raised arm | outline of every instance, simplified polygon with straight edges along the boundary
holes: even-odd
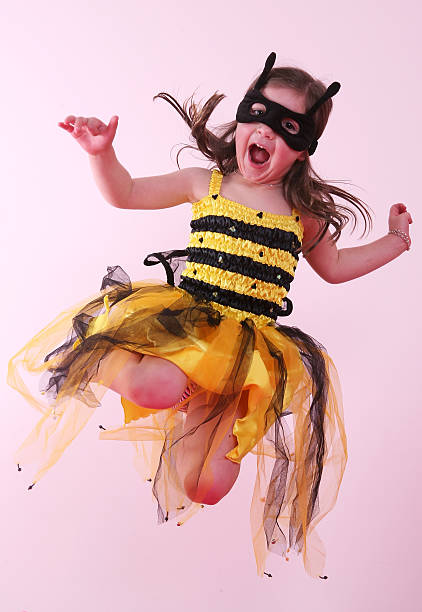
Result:
[[[319,244],[305,257],[313,269],[325,280],[330,283],[342,283],[360,277],[381,267],[394,259],[407,250],[407,246],[403,239],[394,234],[388,234],[371,243],[351,248],[338,249],[329,239],[330,235],[328,231]],[[412,221],[411,215],[407,212],[405,204],[395,204],[390,208],[389,223],[389,229],[397,229],[409,235],[409,225]],[[318,222],[308,217],[302,216],[304,228],[304,251],[318,233]]]
[[[132,179],[129,173],[117,159],[112,143],[117,129],[118,117],[114,116],[107,125],[97,118],[76,117],[71,115],[57,125],[71,134],[81,147],[88,153],[91,167],[95,181],[105,200],[116,207],[127,209],[148,209],[165,208],[188,202],[194,202],[204,183],[204,168],[189,168],[164,175]]]
[[[124,209],[155,209],[172,207],[183,203],[195,201],[196,197],[198,179],[203,169],[193,167],[180,170],[172,173],[156,176],[137,178],[132,179],[129,173],[120,163],[117,159],[113,147],[104,152],[94,156],[90,156],[90,164],[96,183],[104,198],[113,206]]]

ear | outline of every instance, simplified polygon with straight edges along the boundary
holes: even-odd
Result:
[[[307,150],[306,150],[302,152],[301,152],[297,159],[299,161],[304,161],[306,159],[307,155]]]

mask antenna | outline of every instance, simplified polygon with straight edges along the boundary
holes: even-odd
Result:
[[[335,95],[339,90],[341,86],[339,82],[333,82],[327,89],[326,91],[323,95],[311,108],[306,114],[309,115],[315,113],[318,108],[327,100]]]
[[[259,90],[265,85],[268,79],[269,74],[274,65],[277,53],[273,52],[267,57],[263,71],[259,77],[254,89]]]

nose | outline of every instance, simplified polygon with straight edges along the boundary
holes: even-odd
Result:
[[[272,129],[268,126],[265,124],[260,123],[256,129],[257,134],[265,138],[273,139],[274,137],[274,133]]]

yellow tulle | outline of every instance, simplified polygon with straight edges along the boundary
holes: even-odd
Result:
[[[96,361],[96,350],[104,350],[104,339],[130,351],[134,351],[134,341],[141,347],[140,352],[161,357],[175,364],[211,397],[226,393],[229,372],[234,371],[244,337],[244,326],[234,319],[223,316],[218,325],[191,325],[187,321],[180,337],[172,337],[154,321],[163,310],[184,312],[196,304],[191,295],[177,287],[146,281],[134,284],[131,294],[110,307],[109,295],[96,294],[99,306],[83,339],[75,340],[69,350],[71,354],[78,352],[78,360],[68,371],[66,397],[59,394],[55,403],[31,389],[22,373],[39,376],[53,367],[60,358],[55,354],[45,363],[43,358],[63,342],[85,301],[64,312],[32,339],[9,363],[8,382],[42,413],[41,420],[16,452],[15,461],[21,465],[35,462],[38,466],[33,482],[38,482],[55,463],[92,416],[108,386],[125,363],[124,351],[100,381],[91,382],[81,395],[81,372]],[[312,445],[309,416],[312,399],[312,381],[301,356],[298,345],[271,325],[258,328],[252,325],[249,329],[252,346],[247,374],[240,390],[216,431],[216,444],[226,433],[231,419],[240,405],[244,404],[244,416],[235,420],[231,429],[238,443],[225,457],[238,465],[249,451],[257,456],[257,473],[250,512],[252,535],[258,574],[263,575],[267,553],[271,549],[286,557],[286,543],[276,540],[267,543],[264,525],[264,507],[272,492],[272,472],[276,458],[273,444],[266,436],[275,422],[276,413],[267,410],[275,391],[279,365],[267,348],[273,345],[283,356],[286,374],[283,409],[292,413],[286,419],[284,444],[290,454],[286,499],[282,516],[266,517],[277,521],[285,534],[293,522],[304,532],[301,552],[306,571],[315,578],[324,571],[325,549],[314,527],[335,504],[347,457],[340,388],[335,367],[325,351],[324,358],[329,378],[324,424],[325,448],[324,467],[319,490],[319,505],[317,517],[310,521],[307,512],[312,484],[306,467],[308,449]],[[183,428],[186,415],[176,409],[150,410],[123,399],[123,421],[120,427],[100,432],[100,440],[130,440],[135,446],[135,465],[144,480],[154,480],[159,464],[164,441],[169,445]],[[202,507],[197,503],[186,504],[186,495],[169,481],[167,472],[161,471],[163,492],[168,487],[168,507],[163,509],[184,523]],[[287,421],[291,430],[287,434]]]

